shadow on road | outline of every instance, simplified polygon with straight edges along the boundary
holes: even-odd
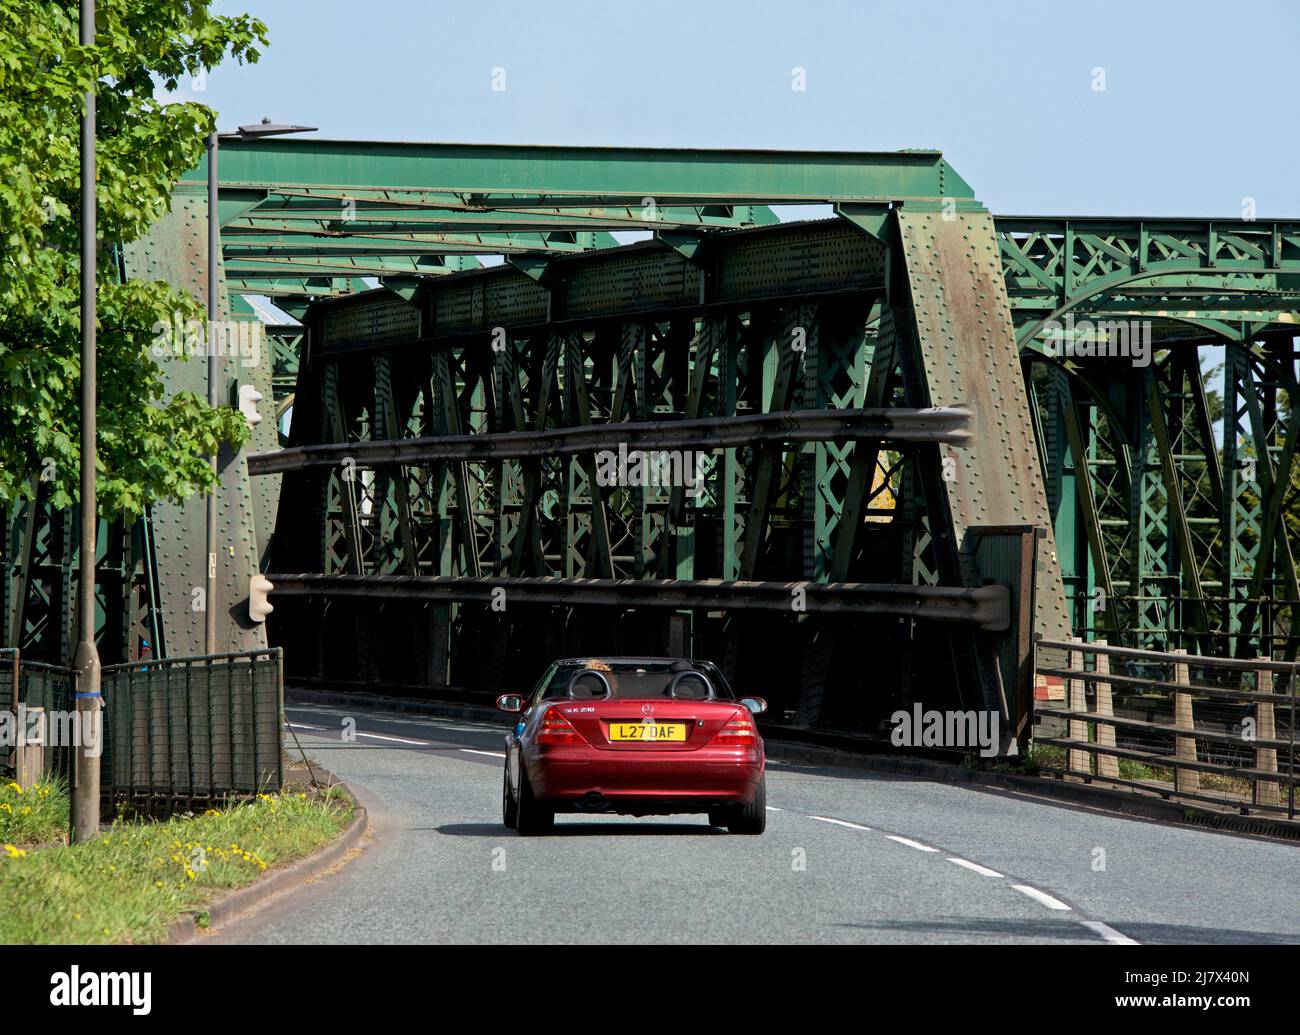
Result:
[[[726,831],[702,824],[645,824],[630,820],[626,822],[567,823],[558,819],[553,830],[542,837],[652,836],[729,836]],[[507,830],[502,823],[485,823],[481,824],[449,824],[432,828],[441,834],[463,837],[491,837],[498,838]]]
[[[859,929],[904,932],[912,934],[985,937],[999,940],[1009,938],[1033,939],[1046,938],[1096,944],[1100,941],[1095,933],[1073,920],[1053,917],[1041,919],[985,919],[975,918],[862,922],[837,925]],[[1293,944],[1300,938],[1277,933],[1213,928],[1200,926],[1113,920],[1126,935],[1144,944]]]

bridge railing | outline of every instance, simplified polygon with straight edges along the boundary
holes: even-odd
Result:
[[[1126,786],[1182,801],[1208,803],[1248,813],[1295,816],[1297,790],[1296,785],[1297,664],[1268,659],[1228,659],[1109,646],[1105,641],[1037,641],[1035,717],[1054,721],[1039,728],[1060,730],[1034,737],[1037,768],[1062,777]]]
[[[278,791],[282,784],[283,665],[280,649],[155,660],[139,660],[102,669],[103,713],[100,768],[104,808],[125,802],[145,812],[164,813],[236,796]],[[45,709],[44,771],[70,782],[73,774],[73,751],[68,741],[66,720],[74,711],[78,676],[73,668],[24,659],[13,649],[0,652],[0,710]],[[13,767],[11,752],[0,756],[0,765]]]

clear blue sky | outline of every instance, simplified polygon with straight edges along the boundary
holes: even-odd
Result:
[[[555,144],[863,149],[939,148],[995,213],[1240,216],[1243,197],[1254,197],[1259,217],[1300,217],[1300,126],[1295,79],[1300,51],[1300,4],[1296,0],[1021,2],[839,2],[835,0],[657,0],[651,3],[394,0],[218,0],[221,12],[249,11],[267,22],[272,43],[257,66],[221,65],[196,97],[218,108],[222,130],[262,118],[314,125],[331,138]],[[806,70],[806,91],[791,89],[794,68]],[[491,89],[496,68],[505,69],[505,91]],[[1094,69],[1104,69],[1105,90],[1094,90]]]

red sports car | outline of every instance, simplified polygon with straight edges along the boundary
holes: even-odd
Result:
[[[610,657],[560,660],[551,665],[530,697],[508,693],[497,698],[497,708],[520,717],[506,740],[507,750],[503,786],[503,822],[525,836],[550,831],[556,812],[610,813],[639,816],[706,812],[711,823],[735,833],[762,834],[766,819],[763,743],[753,717],[767,709],[762,698],[736,699],[721,672],[710,662],[683,659]]]

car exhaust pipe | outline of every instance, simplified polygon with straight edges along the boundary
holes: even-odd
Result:
[[[583,799],[585,807],[592,811],[604,811],[610,806],[608,801],[600,792],[592,791],[586,794]]]

